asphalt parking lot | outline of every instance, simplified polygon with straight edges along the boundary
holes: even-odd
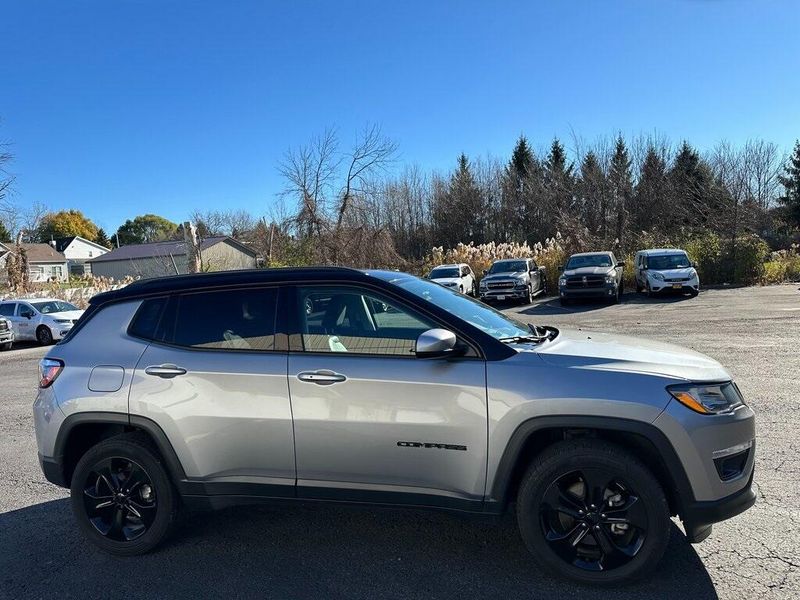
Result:
[[[710,355],[729,368],[759,420],[756,468],[759,502],[748,513],[716,526],[711,538],[697,546],[686,544],[676,526],[660,571],[644,582],[611,591],[588,589],[552,579],[531,565],[511,515],[495,520],[476,520],[446,513],[315,505],[299,508],[243,507],[185,518],[173,539],[158,551],[143,557],[121,559],[104,555],[82,540],[73,522],[65,491],[48,484],[39,471],[30,410],[36,387],[36,363],[45,351],[31,345],[0,354],[0,598],[56,597],[148,597],[401,598],[553,598],[560,597],[601,598],[800,598],[800,387],[800,292],[797,284],[770,287],[703,291],[698,298],[649,299],[629,293],[618,306],[584,304],[563,308],[554,300],[541,300],[530,306],[505,308],[525,320],[562,327],[621,332],[679,343]]]

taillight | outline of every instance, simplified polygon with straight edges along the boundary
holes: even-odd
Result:
[[[58,359],[44,358],[39,362],[40,378],[39,388],[47,388],[52,384],[64,368],[64,362]]]

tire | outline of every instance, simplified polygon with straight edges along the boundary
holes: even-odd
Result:
[[[645,291],[648,298],[654,298],[655,296],[654,292],[652,291],[650,287],[649,282],[647,282]]]
[[[93,543],[106,552],[121,556],[139,555],[150,551],[167,538],[177,519],[178,497],[160,457],[147,438],[137,433],[129,433],[104,440],[93,447],[78,461],[71,481],[71,502],[74,515],[83,534]],[[123,492],[132,478],[134,482],[127,500],[111,493],[112,487]],[[110,504],[98,510],[99,505]],[[134,513],[142,517],[137,519]]]
[[[527,295],[521,299],[521,304],[524,306],[532,304],[533,300],[533,294],[531,285],[529,282],[527,289]]]
[[[473,298],[477,298],[478,296],[478,291],[477,284],[473,281],[471,293],[471,295]]]
[[[698,296],[699,292],[699,290],[695,290],[694,289],[690,290],[690,296],[693,298]]]
[[[569,306],[570,302],[570,300],[566,298],[560,298],[559,301],[561,306],[564,307]]]
[[[517,515],[520,532],[527,547],[544,570],[561,577],[592,585],[615,585],[645,576],[655,568],[665,552],[670,536],[669,510],[664,492],[656,479],[643,463],[620,447],[597,439],[585,438],[559,442],[543,451],[529,466],[520,486],[517,501]],[[586,497],[586,483],[608,482],[595,486],[593,502]],[[611,518],[631,519],[621,524],[608,522]]]
[[[51,345],[53,342],[53,336],[51,330],[46,326],[42,325],[37,328],[36,333],[36,338],[39,344],[43,346]]]
[[[14,342],[7,342],[0,345],[0,351],[7,351],[11,350],[13,343]]]
[[[635,285],[636,293],[641,293],[643,290],[642,286],[639,283],[637,278]]]

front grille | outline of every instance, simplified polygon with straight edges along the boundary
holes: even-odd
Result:
[[[489,282],[487,285],[488,288],[493,290],[506,289],[510,290],[514,288],[515,283],[511,281],[506,282]]]
[[[602,287],[605,282],[605,276],[601,275],[590,275],[586,276],[575,276],[567,278],[566,287],[569,288],[593,288]]]
[[[689,281],[689,278],[671,278],[665,279],[666,282],[671,283],[684,282]]]

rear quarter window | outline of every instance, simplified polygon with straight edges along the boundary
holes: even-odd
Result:
[[[129,327],[128,332],[131,336],[149,340],[158,340],[162,337],[159,333],[159,327],[167,302],[166,296],[159,298],[154,298],[143,301],[133,318]]]

